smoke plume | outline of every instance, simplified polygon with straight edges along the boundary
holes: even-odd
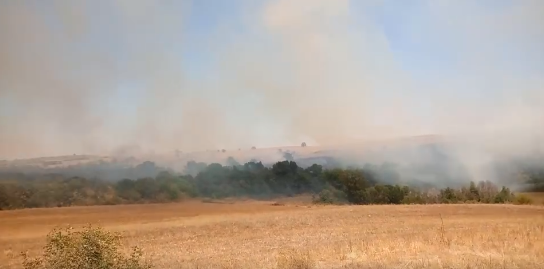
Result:
[[[482,167],[498,158],[540,153],[543,149],[544,121],[544,3],[538,0],[516,1],[420,1],[395,5],[387,1],[301,0],[232,1],[227,4],[210,1],[27,1],[8,0],[0,2],[0,159],[69,154],[113,154],[131,149],[141,152],[193,151],[291,145],[305,141],[312,145],[331,145],[386,138],[434,133],[452,138],[449,148],[474,173],[487,178]]]

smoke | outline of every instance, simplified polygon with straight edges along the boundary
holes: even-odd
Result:
[[[120,154],[128,152],[161,152],[209,150],[291,145],[305,141],[312,145],[329,145],[430,133],[451,137],[448,150],[475,175],[484,178],[492,177],[484,167],[497,159],[541,152],[544,127],[544,26],[542,1],[420,1],[400,6],[387,1],[313,0],[272,0],[220,3],[213,1],[53,1],[47,4],[36,1],[7,1],[0,2],[0,158],[16,158],[77,153],[96,154]]]

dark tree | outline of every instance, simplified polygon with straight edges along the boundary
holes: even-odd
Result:
[[[235,167],[236,166],[240,166],[240,164],[234,157],[230,156],[229,156],[226,161],[227,166],[231,166]]]
[[[284,152],[283,155],[284,159],[288,161],[294,161],[294,157],[292,153],[288,152]]]

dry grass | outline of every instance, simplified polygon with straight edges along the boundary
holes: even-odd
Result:
[[[294,205],[288,201],[281,201],[282,206],[274,206],[272,202],[256,202],[249,201],[241,203],[208,203],[194,202],[178,204],[45,209],[0,212],[0,264],[7,268],[19,268],[17,254],[24,249],[30,249],[37,254],[44,242],[45,235],[54,225],[69,224],[100,223],[109,230],[124,231],[127,246],[138,244],[158,268],[285,268],[289,269],[334,268],[544,268],[544,206],[484,205],[369,206],[308,206]]]

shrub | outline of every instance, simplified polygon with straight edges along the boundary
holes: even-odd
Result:
[[[55,229],[48,234],[46,243],[42,257],[34,258],[29,258],[26,253],[22,253],[23,259],[23,268],[28,269],[70,269],[74,268],[83,269],[148,269],[152,267],[150,263],[142,262],[142,251],[136,247],[133,248],[131,254],[128,256],[123,255],[119,249],[121,245],[121,238],[119,234],[105,231],[99,227],[97,228],[88,225],[81,231],[74,231],[71,227],[64,229]]]
[[[313,202],[315,203],[322,204],[334,204],[334,199],[333,194],[330,190],[326,189],[324,190],[323,190],[317,195],[318,196],[313,198]]]
[[[514,203],[518,205],[525,205],[532,204],[533,202],[533,201],[530,197],[525,194],[519,194],[515,196]]]
[[[347,201],[344,193],[343,192],[333,188],[329,188],[322,190],[317,196],[313,195],[313,203],[320,204],[343,204],[347,203]]]

